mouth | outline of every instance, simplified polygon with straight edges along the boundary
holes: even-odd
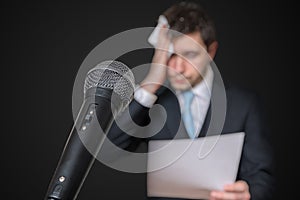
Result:
[[[187,81],[186,79],[174,79],[174,83],[175,82],[179,84],[183,84],[188,82]]]
[[[188,80],[190,80],[188,78],[184,78],[180,77],[181,78],[177,77],[172,77],[172,81],[178,84],[185,84],[189,82]]]

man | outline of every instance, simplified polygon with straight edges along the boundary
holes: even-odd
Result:
[[[193,125],[188,125],[184,122],[187,134],[180,137],[188,137],[192,138],[206,136],[211,113],[210,96],[213,87],[214,72],[208,66],[211,59],[215,57],[218,46],[213,22],[210,18],[200,6],[194,3],[187,3],[183,2],[172,6],[163,13],[167,20],[171,29],[184,34],[185,35],[171,35],[165,24],[160,31],[158,41],[153,59],[151,68],[147,76],[141,83],[135,94],[135,98],[129,107],[133,114],[133,119],[137,124],[145,125],[149,122],[148,111],[154,103],[160,104],[164,106],[167,112],[167,120],[166,124],[159,133],[150,137],[149,140],[172,139],[176,137],[178,132],[182,132],[179,128],[182,113],[186,112],[184,95],[189,91],[194,94],[190,103],[193,121]],[[245,200],[250,198],[254,200],[261,199],[271,199],[274,187],[272,152],[269,141],[269,134],[265,123],[261,105],[256,95],[251,92],[240,89],[236,87],[226,87],[227,106],[225,122],[221,134],[237,132],[245,132],[245,140],[236,182],[232,184],[224,185],[223,191],[212,191],[210,195],[210,199],[236,199]],[[162,86],[167,78],[175,94]],[[128,141],[116,141],[115,139],[114,143],[118,143],[122,148],[130,146]],[[167,50],[171,45],[173,46],[173,53],[171,56]],[[114,123],[110,132],[117,132],[117,128]],[[139,140],[131,138],[131,142]]]

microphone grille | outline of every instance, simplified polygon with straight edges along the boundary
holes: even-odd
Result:
[[[109,89],[113,90],[117,94],[118,94],[123,101],[130,102],[131,98],[134,91],[134,77],[131,71],[124,63],[117,61],[103,61],[95,66],[95,67],[88,72],[85,80],[84,89],[84,94],[91,88],[100,87],[105,89]]]

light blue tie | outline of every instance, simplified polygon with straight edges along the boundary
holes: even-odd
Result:
[[[183,121],[185,125],[187,132],[190,137],[190,138],[194,139],[195,137],[195,130],[194,123],[192,115],[191,108],[192,101],[194,97],[194,95],[192,91],[191,90],[183,92],[184,102],[184,110],[182,114]]]

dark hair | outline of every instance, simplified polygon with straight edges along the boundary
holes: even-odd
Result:
[[[216,41],[216,34],[215,27],[213,21],[203,8],[199,4],[192,2],[181,2],[172,6],[166,10],[163,14],[167,19],[169,23],[171,29],[180,32],[184,34],[192,33],[198,31],[199,31],[203,40],[207,47],[213,42]]]

